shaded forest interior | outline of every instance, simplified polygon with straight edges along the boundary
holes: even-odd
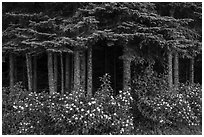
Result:
[[[2,12],[3,16],[2,29],[3,27],[3,58],[6,58],[3,62],[3,86],[8,86],[12,87],[15,83],[21,81],[26,88],[32,90],[37,82],[37,91],[47,90],[57,86],[57,91],[70,90],[82,86],[86,90],[95,93],[100,86],[100,78],[107,72],[111,77],[110,81],[112,87],[116,94],[125,87],[129,86],[130,80],[135,74],[139,75],[154,61],[153,70],[160,74],[168,73],[169,78],[168,81],[170,89],[174,83],[176,88],[179,82],[184,83],[188,81],[191,83],[202,83],[202,62],[201,55],[202,46],[201,41],[202,37],[201,12],[201,7],[199,3],[37,3],[33,3],[4,3]],[[57,78],[57,82],[52,80]]]
[[[65,135],[143,135],[147,135],[202,134],[202,2],[2,2],[2,134],[13,134]]]
[[[120,89],[121,91],[123,87],[123,62],[121,58],[122,54],[122,47],[118,46],[104,46],[105,42],[99,41],[95,47],[94,45],[93,52],[93,94],[99,88],[101,84],[100,79],[106,72],[111,76],[110,82],[111,80],[111,85],[116,95]],[[44,53],[37,56],[37,92],[45,91],[49,92],[48,86],[47,59],[47,55],[48,54]],[[14,62],[15,69],[14,70],[14,76],[15,82],[21,82],[28,89],[27,81],[26,68],[26,60],[25,56],[21,55],[15,55]],[[179,82],[184,83],[189,81],[190,69],[190,60],[181,58],[179,60],[179,78],[180,76]],[[202,63],[200,55],[195,58],[194,73],[195,77],[193,82],[202,84]],[[9,59],[7,55],[2,63],[2,86],[4,87],[9,86]],[[140,75],[142,71],[146,68],[148,64],[138,64],[132,63],[131,71],[135,73],[132,74],[136,74]],[[157,73],[162,74],[164,73],[165,69],[160,62],[156,61],[153,68]],[[69,67],[71,75],[70,80],[72,83],[70,89],[73,85],[73,56],[74,55],[70,54],[70,63]],[[58,79],[60,79],[61,75],[60,66],[60,59],[58,54],[58,65],[57,63],[58,71]],[[62,81],[58,80],[58,92],[61,88],[60,83]],[[63,62],[65,63],[65,58],[63,58]],[[65,72],[65,65],[64,70]],[[65,57],[65,55],[62,56]]]
[[[110,82],[111,80],[111,85],[115,92],[117,92],[120,90],[122,90],[123,84],[122,86],[123,80],[123,62],[121,58],[120,60],[120,56],[123,54],[122,47],[116,46],[104,46],[105,43],[101,41],[99,41],[97,46],[94,46],[93,51],[93,91],[96,91],[100,86],[101,85],[99,77],[101,77],[105,74],[108,73],[111,77]]]

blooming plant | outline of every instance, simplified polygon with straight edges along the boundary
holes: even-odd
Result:
[[[68,134],[132,134],[134,129],[133,122],[133,117],[129,111],[132,98],[129,91],[121,91],[118,95],[114,97],[112,93],[112,89],[110,85],[109,77],[106,73],[101,79],[102,84],[100,89],[96,93],[93,97],[86,97],[84,90],[80,89],[67,94],[62,95],[58,93],[51,95],[47,93],[36,93],[32,92],[28,93],[28,91],[23,89],[21,85],[16,85],[18,92],[12,92],[7,88],[2,89],[4,93],[3,100],[3,134]],[[12,100],[6,100],[11,97],[16,98]]]
[[[201,106],[202,102],[201,97],[201,86],[197,85],[187,85],[181,84],[181,85],[178,89],[168,90],[167,85],[166,81],[165,83],[165,78],[157,76],[155,72],[149,73],[149,69],[144,75],[133,80],[133,93],[135,101],[135,110],[139,111],[140,115],[159,124],[168,124],[176,126],[178,124],[183,124],[187,125],[191,127],[193,126],[197,126],[201,124]],[[133,113],[137,113],[136,111]]]

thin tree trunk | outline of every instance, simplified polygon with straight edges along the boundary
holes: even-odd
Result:
[[[34,64],[33,69],[34,73],[33,78],[33,88],[36,93],[37,91],[37,56],[34,56],[34,61],[33,59]]]
[[[71,78],[70,73],[70,57],[68,53],[66,55],[66,65],[65,63],[66,66],[65,68],[66,70],[65,74],[66,72],[65,77],[65,87],[68,92],[69,92],[71,87],[70,86],[70,76]]]
[[[114,54],[113,52],[114,56],[114,65],[113,63],[114,67],[114,91],[116,92],[117,78],[116,64],[116,47],[114,47]]]
[[[107,58],[107,47],[105,45],[104,49],[105,47],[105,73],[108,73],[108,66],[107,63],[108,65]]]
[[[10,84],[10,88],[13,93],[14,90],[14,60],[13,55],[14,54],[10,53],[9,58],[9,72]]]
[[[2,62],[5,62],[5,57],[6,56],[2,55]]]
[[[178,53],[175,53],[174,62],[174,84],[175,88],[178,88],[179,82],[179,60]]]
[[[16,83],[18,79],[17,78],[17,72],[18,74],[17,69],[17,59],[15,55],[13,55],[13,59],[15,60],[13,60],[15,68],[14,66],[14,83]]]
[[[88,48],[87,61],[87,72],[88,70],[87,75],[87,94],[88,96],[92,96],[92,47],[90,47]]]
[[[131,67],[130,69],[131,63],[131,58],[129,57],[129,53],[127,53],[127,49],[124,49],[124,51],[123,58],[124,56],[123,61],[123,90],[125,91],[129,89],[130,88],[131,74]]]
[[[23,81],[23,85],[26,86],[27,84],[26,77],[25,79],[26,75],[25,77],[26,71],[25,73],[26,67],[25,63],[23,63],[23,75],[22,73]]]
[[[57,89],[58,85],[58,66],[57,53],[54,53],[54,83],[56,93],[58,89],[58,87]]]
[[[64,94],[64,69],[63,56],[61,52],[60,56],[61,66],[61,94]]]
[[[54,78],[53,65],[53,53],[50,51],[48,51],[48,76],[49,88],[50,94],[54,94],[55,90],[54,82]]]
[[[172,61],[172,52],[170,51],[168,55],[168,77],[169,89],[171,90],[173,87],[173,75],[172,66],[173,68]],[[175,8],[173,7],[169,12],[171,17],[173,17],[174,16]]]
[[[173,85],[172,72],[172,52],[169,52],[168,55],[168,79],[169,89],[172,89]]]
[[[71,90],[73,90],[74,86],[74,54],[72,54],[71,59]]]
[[[33,87],[32,82],[33,82],[32,69],[32,59],[31,55],[27,53],[26,56],[26,60],[27,70],[28,84],[28,90],[31,91],[32,91]]]
[[[85,82],[86,68],[86,64],[85,51],[82,51],[81,57],[81,61],[80,66],[81,64],[80,68],[81,66],[81,75],[80,73],[81,79],[81,85],[84,90],[85,90]]]
[[[75,90],[79,89],[80,85],[80,54],[78,50],[76,50],[74,54],[74,90]]]
[[[190,83],[193,84],[194,82],[194,58],[190,59]]]

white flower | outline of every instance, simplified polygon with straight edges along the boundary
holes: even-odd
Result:
[[[92,104],[95,104],[96,103],[95,99],[93,102],[92,100]]]
[[[23,110],[24,110],[24,107],[20,106],[19,108]]]
[[[121,128],[120,132],[123,133],[124,132],[124,128]]]
[[[96,111],[100,111],[100,108],[99,107],[95,108],[98,110]]]
[[[91,105],[91,102],[88,102],[88,105]]]

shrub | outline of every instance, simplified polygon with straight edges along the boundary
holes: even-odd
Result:
[[[28,92],[27,90],[23,89],[21,85],[16,85],[15,92],[10,92],[9,88],[3,88],[3,134],[69,134],[133,134],[134,127],[133,124],[133,119],[129,111],[130,107],[130,103],[132,100],[130,93],[130,91],[122,91],[115,97],[113,96],[112,91],[109,80],[109,75],[106,74],[105,76],[101,78],[102,84],[100,88],[96,93],[95,96],[90,98],[85,96],[84,90],[80,89],[77,91],[73,91],[69,94],[62,95],[58,93],[51,95],[47,93],[38,93]]]
[[[188,125],[190,127],[197,126],[201,124],[201,106],[202,102],[201,97],[201,87],[198,85],[187,85],[181,84],[181,86],[177,89],[168,90],[166,79],[166,76],[159,76],[154,72],[150,69],[147,69],[143,75],[133,79],[133,88],[132,86],[133,92],[134,103],[133,114],[136,119],[141,118],[145,121],[150,120],[153,124],[151,125],[162,125],[166,124],[170,125],[175,126],[182,124]]]
[[[200,84],[194,84],[196,83],[192,84],[187,83],[185,84],[181,84],[178,90],[178,91],[181,95],[182,93],[184,97],[189,103],[190,107],[200,122],[200,126],[201,125],[202,119],[202,88]]]

